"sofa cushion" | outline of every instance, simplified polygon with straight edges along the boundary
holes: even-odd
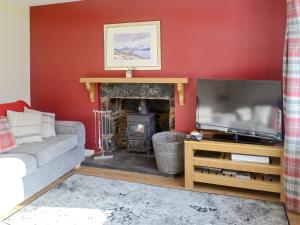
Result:
[[[36,170],[37,168],[37,163],[35,157],[30,155],[22,154],[0,154],[0,177],[8,176],[11,177],[23,177],[30,174]]]
[[[41,114],[42,120],[41,130],[41,134],[42,138],[47,138],[51,137],[56,136],[55,127],[55,115],[54,113],[42,112],[35,110],[30,109],[26,107],[24,107],[24,112],[33,113],[37,113]]]
[[[76,146],[78,142],[77,138],[75,134],[66,134],[64,135],[57,135],[57,136],[44,139],[45,140],[41,142],[29,143],[23,144],[14,149],[13,149],[6,153],[4,154],[28,154],[33,156],[36,158],[38,167],[40,167],[61,155],[66,152],[70,151],[71,150]]]
[[[7,118],[5,117],[0,116],[0,153],[6,152],[16,147],[16,143],[13,135],[10,131],[8,125]]]
[[[17,145],[25,143],[37,142],[42,141],[41,132],[42,118],[42,114],[32,113],[17,112],[8,110],[7,112],[7,116],[9,127],[16,141]]]

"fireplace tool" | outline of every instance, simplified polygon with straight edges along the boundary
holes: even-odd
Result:
[[[110,155],[108,154],[112,152],[111,147],[112,140],[111,139],[112,133],[111,124],[112,112],[111,110],[105,111],[94,110],[95,130],[95,143],[97,147],[97,150],[94,155],[94,159],[112,159],[114,155]]]

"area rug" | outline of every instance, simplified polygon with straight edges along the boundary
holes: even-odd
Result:
[[[121,225],[259,225],[288,225],[287,219],[283,205],[270,202],[204,193],[194,192],[176,189],[166,188],[118,180],[74,174],[54,188],[31,203],[21,210],[4,221],[11,225]]]

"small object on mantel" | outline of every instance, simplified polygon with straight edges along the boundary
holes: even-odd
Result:
[[[191,134],[187,136],[187,139],[190,140],[197,141],[201,141],[203,136],[203,132],[202,131],[200,132],[196,130],[194,130],[190,133]]]
[[[126,78],[132,78],[132,69],[130,68],[128,68],[126,72]]]

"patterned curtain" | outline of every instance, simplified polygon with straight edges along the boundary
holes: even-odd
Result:
[[[285,43],[283,70],[283,89],[285,132],[285,161],[284,163],[285,167],[285,181],[286,203],[287,208],[292,211],[300,212],[300,0],[287,0],[287,23]]]

